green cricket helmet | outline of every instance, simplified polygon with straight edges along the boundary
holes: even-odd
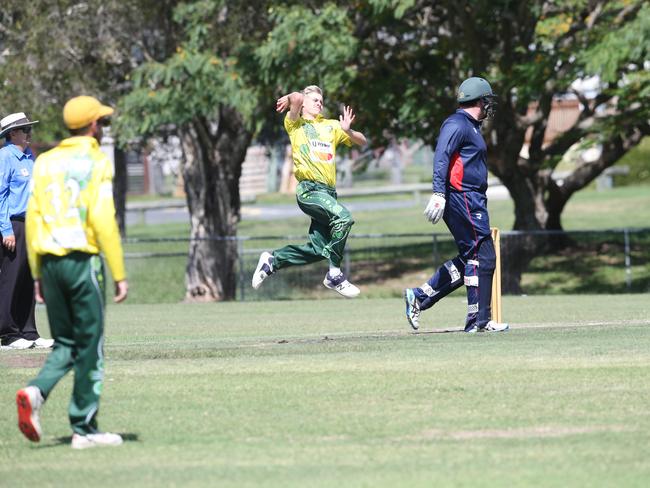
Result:
[[[464,103],[486,97],[493,97],[494,95],[491,87],[488,81],[483,78],[477,77],[471,77],[462,82],[458,89],[457,98],[458,103]]]

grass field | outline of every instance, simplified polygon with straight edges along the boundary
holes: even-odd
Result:
[[[0,352],[0,486],[140,486],[423,487],[440,486],[549,487],[646,486],[650,477],[650,410],[650,304],[646,295],[523,297],[504,297],[504,316],[514,326],[508,333],[468,335],[459,332],[466,308],[462,296],[453,295],[423,314],[423,332],[411,333],[403,317],[401,300],[327,300],[287,302],[110,306],[108,311],[107,374],[99,426],[125,434],[125,446],[77,452],[70,449],[66,411],[72,381],[67,377],[52,394],[43,411],[44,441],[31,445],[15,427],[14,394],[39,368],[46,354],[38,351]]]

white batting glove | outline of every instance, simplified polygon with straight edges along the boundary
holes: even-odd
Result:
[[[427,220],[434,224],[435,224],[443,217],[446,201],[444,194],[440,193],[434,193],[431,197],[425,209],[424,214],[426,216]]]

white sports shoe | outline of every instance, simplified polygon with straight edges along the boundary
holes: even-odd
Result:
[[[337,292],[341,295],[347,298],[352,298],[357,297],[360,293],[359,288],[352,284],[348,281],[343,273],[338,274],[334,277],[331,277],[328,272],[325,277],[323,281],[323,285],[327,288],[333,290]]]
[[[273,273],[273,255],[266,251],[261,254],[255,271],[252,280],[252,287],[257,290],[261,285],[264,280]]]
[[[35,386],[28,386],[18,391],[16,395],[16,401],[18,412],[18,425],[21,432],[30,440],[34,442],[39,442],[42,434],[42,430],[40,424],[39,411],[44,401],[40,389]]]
[[[39,349],[47,349],[52,348],[54,344],[54,340],[52,339],[48,339],[40,338],[40,337],[34,341],[34,348]]]
[[[4,350],[22,350],[29,349],[34,347],[34,341],[27,340],[22,338],[20,338],[7,345],[1,347]]]
[[[509,324],[505,323],[498,323],[492,320],[490,320],[486,326],[480,329],[475,325],[470,328],[465,330],[466,333],[489,332],[503,332],[509,330]]]
[[[492,332],[501,332],[509,330],[509,324],[505,323],[498,323],[492,320],[490,320],[483,330],[483,331]]]
[[[83,435],[74,433],[72,437],[71,446],[74,449],[85,449],[93,447],[108,446],[120,446],[124,441],[120,435],[112,433],[99,433]]]

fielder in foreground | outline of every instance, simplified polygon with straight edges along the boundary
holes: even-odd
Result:
[[[42,434],[39,418],[39,410],[60,379],[74,368],[74,385],[69,410],[69,418],[73,433],[71,446],[75,449],[106,445],[121,445],[122,437],[116,434],[100,432],[96,423],[104,376],[104,312],[105,292],[104,267],[98,252],[104,252],[115,283],[115,303],[126,299],[128,290],[119,233],[115,219],[112,186],[113,172],[111,162],[99,149],[103,126],[108,124],[113,110],[92,97],[82,96],[67,101],[63,113],[64,121],[72,136],[38,158],[34,166],[33,188],[28,205],[26,223],[28,258],[35,281],[35,293],[37,301],[45,300],[54,346],[38,376],[17,392],[18,422],[20,430],[31,441],[38,442]]]
[[[269,275],[285,267],[312,263],[325,259],[329,259],[329,270],[323,281],[324,286],[336,291],[344,297],[351,298],[358,296],[361,290],[349,282],[340,267],[347,238],[354,222],[349,211],[337,201],[336,185],[336,149],[339,144],[364,146],[367,141],[363,134],[350,128],[356,116],[348,105],[339,120],[325,119],[321,114],[323,107],[322,89],[314,85],[306,87],[302,92],[294,92],[277,99],[276,110],[281,113],[289,109],[283,123],[291,142],[295,176],[299,181],[296,192],[297,202],[301,210],[311,218],[308,243],[304,245],[288,245],[271,253],[267,252],[262,253],[252,279],[252,285],[256,290]]]
[[[433,193],[424,212],[427,219],[435,225],[442,217],[454,238],[459,252],[455,258],[444,263],[428,281],[419,287],[407,288],[404,293],[406,304],[406,318],[413,329],[419,329],[419,314],[465,283],[467,291],[468,311],[465,323],[465,332],[471,333],[483,331],[503,331],[508,329],[508,324],[502,324],[491,320],[491,305],[492,283],[496,257],[489,221],[486,196],[488,173],[486,156],[487,146],[481,134],[481,122],[492,114],[495,106],[494,97],[490,84],[483,78],[473,77],[464,81],[459,87],[457,97],[460,108],[443,122],[434,155],[433,182]]]

